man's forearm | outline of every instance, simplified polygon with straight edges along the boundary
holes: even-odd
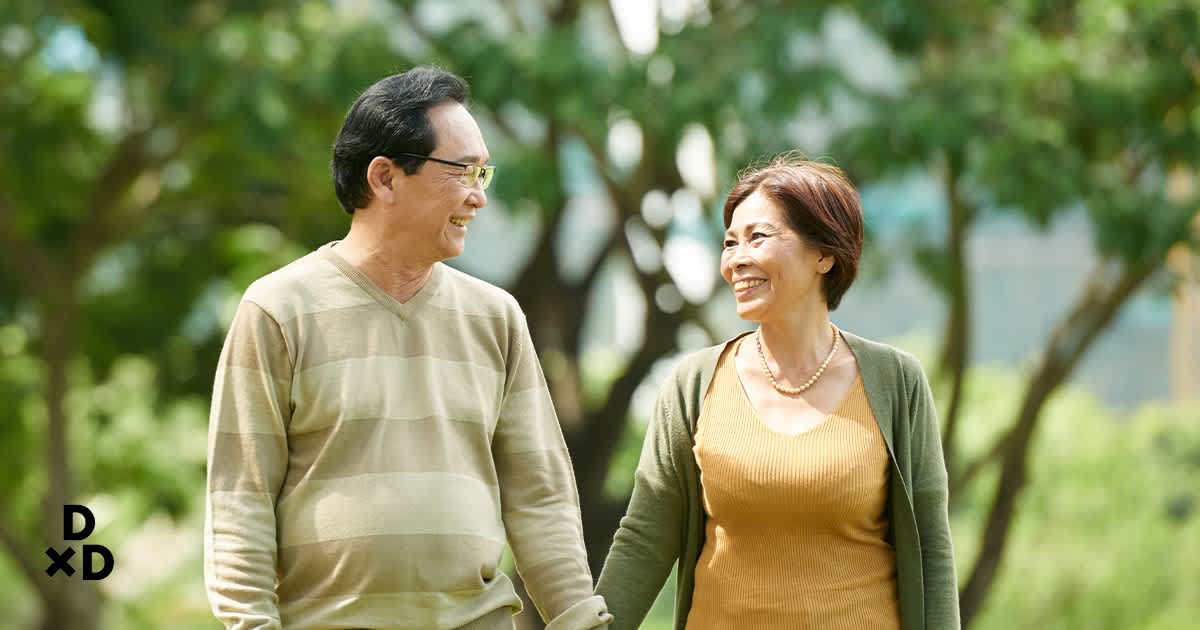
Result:
[[[247,497],[237,497],[227,492],[210,492],[205,535],[205,574],[207,591],[214,615],[230,630],[278,630],[282,628],[275,589],[276,559],[273,510],[259,501],[246,501]]]

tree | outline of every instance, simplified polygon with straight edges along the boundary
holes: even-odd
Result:
[[[1196,241],[1190,227],[1200,208],[1196,187],[1200,126],[1186,119],[1199,103],[1200,11],[1187,3],[1036,2],[1014,7],[931,7],[918,3],[863,11],[901,54],[913,58],[913,79],[900,97],[876,100],[879,114],[871,124],[852,130],[844,140],[861,172],[874,176],[925,167],[944,189],[946,214],[945,242],[920,248],[918,262],[947,299],[948,319],[937,372],[949,390],[943,440],[953,497],[988,466],[998,465],[1000,472],[978,556],[966,578],[961,601],[964,625],[976,617],[1001,565],[1020,493],[1028,481],[1028,459],[1043,408],[1132,295],[1160,270],[1171,247]],[[957,443],[972,324],[967,238],[983,213],[1015,213],[1042,227],[1068,211],[1084,211],[1094,231],[1098,263],[1071,306],[1046,339],[1028,379],[1012,425],[983,456],[969,462],[962,460]]]
[[[428,51],[429,58],[463,74],[472,85],[474,112],[495,134],[488,139],[495,159],[504,165],[491,198],[532,209],[541,219],[530,255],[508,287],[525,308],[572,455],[583,508],[589,561],[597,574],[626,504],[626,497],[606,497],[604,484],[626,428],[632,396],[657,362],[679,351],[677,335],[685,321],[711,329],[701,312],[708,294],[664,301],[661,296],[686,294],[661,259],[668,242],[682,231],[679,218],[648,219],[642,208],[649,200],[679,193],[711,207],[717,192],[714,180],[724,184],[746,162],[789,147],[784,127],[801,105],[842,83],[841,73],[822,60],[797,64],[788,56],[789,45],[814,35],[823,11],[818,7],[773,12],[728,1],[662,19],[663,35],[651,50],[622,43],[621,24],[608,3],[565,0],[534,20],[509,2],[505,13],[483,20],[464,14],[456,21],[433,29],[408,3],[397,3],[402,23]],[[605,381],[600,394],[590,394],[582,334],[592,315],[604,268],[627,262],[645,305],[642,343]],[[578,187],[591,187],[612,228],[595,238],[601,242],[581,273],[573,273],[568,262],[575,244],[561,242],[560,231]],[[678,153],[686,138],[698,136],[714,148],[708,187],[680,171]],[[625,158],[612,137],[616,128],[632,129],[640,144],[632,159]],[[706,218],[697,230],[712,251],[720,234]],[[754,46],[735,45],[746,31],[756,33]],[[641,18],[659,21],[653,13]]]

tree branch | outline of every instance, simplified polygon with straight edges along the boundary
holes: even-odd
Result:
[[[620,243],[624,238],[622,226],[618,225],[612,231],[580,281],[570,289],[572,296],[570,303],[574,319],[581,324],[569,328],[565,332],[564,346],[577,353],[581,351],[583,327],[582,323],[593,302],[595,292],[594,286],[601,270],[612,254],[617,251]]]
[[[513,25],[514,35],[518,37],[529,37],[529,32],[521,17],[520,12],[514,4],[513,0],[503,0],[498,3],[505,14],[509,22]]]
[[[147,159],[145,145],[150,132],[146,129],[132,132],[124,136],[110,156],[105,166],[96,177],[84,207],[86,213],[81,228],[76,232],[71,247],[72,252],[86,243],[94,242],[109,221],[109,215],[127,189],[144,170]],[[86,264],[86,260],[77,260],[76,263]]]
[[[949,383],[951,393],[945,416],[943,441],[944,460],[948,472],[952,477],[957,466],[956,436],[965,384],[965,375],[970,356],[971,337],[971,289],[968,265],[967,239],[976,214],[975,210],[963,197],[959,184],[963,157],[955,150],[943,160],[943,175],[947,204],[948,224],[946,247],[949,263],[946,291],[948,306],[948,319],[938,366],[938,379]]]
[[[1053,393],[1070,375],[1084,354],[1112,321],[1119,309],[1161,263],[1161,258],[1150,257],[1133,264],[1120,265],[1120,272],[1115,280],[1110,280],[1103,265],[1096,270],[1083,295],[1067,316],[1055,329],[1037,369],[1029,378],[1025,395],[1003,456],[1001,473],[994,500],[986,522],[978,557],[961,594],[960,603],[964,629],[977,616],[999,570],[1015,513],[1016,502],[1027,481],[1028,455],[1042,407]]]
[[[580,0],[560,0],[559,6],[549,11],[550,22],[558,27],[573,22],[577,19],[581,6]]]
[[[12,215],[14,204],[0,192],[0,257],[10,269],[12,278],[17,282],[31,295],[39,293],[50,279],[55,277],[50,257],[35,245],[18,234]]]
[[[546,270],[550,270],[551,283],[550,290],[561,287],[557,255],[554,250],[554,236],[564,220],[566,195],[559,189],[555,199],[541,199],[542,204],[555,204],[559,208],[549,213],[548,221],[545,221],[537,237],[537,247],[517,276],[513,293],[521,303],[533,303],[532,300],[546,284]],[[560,141],[560,133],[558,125],[552,119],[548,119],[548,129],[543,148],[551,161],[551,171],[557,176],[561,171],[558,155],[558,145]],[[561,178],[556,177],[555,181],[561,182]]]
[[[991,448],[985,453],[972,461],[960,471],[956,470],[956,474],[949,477],[949,493],[952,498],[961,490],[967,487],[982,470],[992,463],[999,460],[1006,451],[1011,437],[1011,433],[1006,433],[996,439]]]
[[[26,579],[37,591],[42,601],[51,601],[54,594],[46,578],[45,572],[40,569],[29,558],[29,547],[21,543],[18,539],[14,528],[0,514],[0,545],[7,549],[10,556],[16,564],[22,574]]]

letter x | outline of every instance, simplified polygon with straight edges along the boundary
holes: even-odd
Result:
[[[69,577],[75,573],[75,569],[70,565],[69,561],[75,554],[75,550],[69,547],[60,555],[53,547],[48,547],[45,553],[52,561],[45,571],[48,576],[54,576],[57,572],[61,570]]]

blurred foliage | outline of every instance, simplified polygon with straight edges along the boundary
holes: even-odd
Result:
[[[203,482],[205,474],[207,399],[201,395],[166,396],[158,368],[144,355],[123,355],[115,359],[106,378],[99,380],[83,358],[72,363],[68,404],[72,444],[86,445],[73,451],[72,464],[81,484],[80,501],[96,514],[97,526],[88,543],[109,546],[119,567],[102,585],[112,604],[104,610],[105,628],[212,628],[214,624],[202,586],[200,525],[203,515]],[[41,455],[45,435],[44,406],[40,402],[41,361],[27,352],[19,326],[0,326],[0,389],[7,400],[19,401],[17,418],[11,419],[21,430],[0,432],[0,456],[17,475],[0,475],[0,496],[5,496],[5,512],[19,525],[32,527],[47,481]],[[0,561],[0,614],[12,628],[32,626],[38,611],[27,580],[9,565],[10,556]]]
[[[906,59],[909,82],[900,94],[864,94],[877,114],[840,136],[837,147],[861,177],[904,175],[914,168],[924,168],[947,185],[947,203],[965,205],[968,224],[981,213],[1014,213],[1043,228],[1062,212],[1081,209],[1088,213],[1098,255],[1130,262],[1160,257],[1173,243],[1188,239],[1188,227],[1200,202],[1200,187],[1195,184],[1200,162],[1200,13],[1193,2],[1098,1],[943,4],[899,1],[863,4],[862,14]],[[947,290],[946,252],[940,242],[922,247],[919,264],[934,285]],[[940,241],[943,230],[926,231],[924,240]]]
[[[1200,553],[1200,513],[1195,508],[1200,500],[1200,424],[1200,405],[1149,403],[1128,414],[1105,408],[1093,394],[1065,386],[1046,407],[1041,436],[1031,455],[1032,481],[1020,499],[1020,518],[1014,528],[1005,565],[975,625],[986,630],[1016,628],[1172,630],[1189,626],[1200,611],[1200,586],[1194,578]],[[964,422],[964,444],[985,444],[987,433],[999,430],[1011,413],[1004,413],[1005,402],[1014,400],[1020,384],[1012,373],[983,368],[971,371],[967,408],[978,411]],[[967,569],[991,498],[987,490],[995,475],[974,485],[952,516],[960,572]]]

